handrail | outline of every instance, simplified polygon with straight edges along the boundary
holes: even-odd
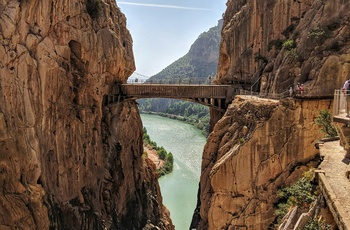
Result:
[[[348,100],[350,100],[350,98],[347,99],[347,97],[350,97],[350,93],[341,89],[336,89],[334,93],[333,110],[333,116],[340,116],[344,115],[345,117],[347,114],[347,110],[348,112],[350,108],[348,108],[347,101]]]
[[[259,82],[262,77],[261,75],[252,85],[250,88],[251,94],[252,96],[252,89],[255,84],[258,83],[258,80]]]

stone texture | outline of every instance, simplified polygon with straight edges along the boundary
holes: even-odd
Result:
[[[291,86],[295,86],[298,82],[303,83],[308,94],[314,96],[329,96],[333,94],[335,88],[341,88],[344,82],[350,74],[349,67],[349,27],[348,22],[350,14],[350,3],[342,0],[327,1],[317,0],[305,0],[301,1],[289,0],[256,1],[250,0],[230,0],[227,4],[227,8],[224,18],[218,73],[216,81],[220,83],[227,83],[237,80],[255,84],[254,89],[262,92],[279,93],[286,91]],[[288,51],[284,48],[277,48],[276,41],[284,42],[292,38],[296,45],[295,49]],[[316,31],[321,31],[321,35],[317,36]]]
[[[236,98],[223,117],[215,126],[204,149],[199,195],[200,199],[192,227],[199,229],[267,229],[274,220],[274,204],[277,200],[276,194],[279,188],[296,180],[307,167],[307,163],[316,166],[315,156],[317,152],[314,144],[322,135],[313,120],[321,109],[330,109],[331,100],[315,101],[300,101],[288,100],[277,101],[262,99],[241,97]]]
[[[260,100],[237,98],[215,126],[209,138],[204,151],[198,202],[191,227],[198,229],[267,229],[274,220],[274,205],[278,188],[294,181],[307,167],[303,166],[312,160],[316,153],[314,142],[322,135],[313,121],[320,109],[331,109],[331,100],[300,101],[286,100],[279,102],[264,102]],[[218,70],[215,82],[219,84],[226,84],[237,81],[248,82],[241,88],[268,94],[281,94],[299,82],[304,84],[307,96],[319,98],[332,97],[334,90],[341,87],[350,74],[349,61],[349,34],[350,2],[340,0],[328,1],[265,0],[261,1],[245,0],[228,0],[224,18]],[[295,47],[289,50],[281,45],[290,39],[294,41]],[[221,117],[216,116],[211,119],[211,125]]]
[[[109,0],[45,1],[32,0],[26,1],[4,0],[0,2],[0,173],[0,229],[111,229],[140,229],[149,224],[165,229],[173,229],[168,212],[163,206],[154,166],[150,161],[142,158],[142,131],[141,122],[135,102],[121,103],[117,106],[110,108],[103,105],[103,97],[114,82],[125,82],[135,68],[132,51],[132,39],[126,28],[126,20],[114,1]],[[90,3],[97,8],[91,11],[88,6]],[[93,5],[97,1],[101,5]]]

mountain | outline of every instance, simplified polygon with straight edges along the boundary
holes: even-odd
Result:
[[[157,82],[161,81],[177,83],[200,82],[205,82],[210,76],[211,78],[217,73],[217,68],[219,53],[219,49],[221,37],[221,32],[223,20],[219,20],[217,26],[210,28],[207,32],[203,32],[196,40],[191,47],[188,53],[174,62],[157,74],[149,78],[148,82]]]
[[[219,20],[217,25],[202,33],[192,45],[188,53],[167,67],[159,73],[151,77],[147,82],[176,83],[202,83],[207,82],[215,76],[217,69],[219,50],[223,20]],[[209,128],[209,109],[205,106],[194,103],[171,99],[159,98],[161,99],[142,99],[138,100],[139,108],[141,112],[155,112],[164,115],[174,115],[180,119],[194,125],[203,131],[203,133],[207,136]]]

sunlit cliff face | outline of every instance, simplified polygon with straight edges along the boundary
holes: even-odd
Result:
[[[19,228],[25,226],[33,229],[62,228],[79,229],[97,229],[128,226],[132,229],[140,229],[148,223],[169,228],[167,217],[163,215],[163,208],[158,184],[152,170],[147,161],[142,160],[141,122],[135,102],[122,103],[112,108],[102,106],[103,96],[108,93],[111,85],[115,82],[125,82],[134,69],[131,37],[125,26],[126,19],[114,2],[109,0],[97,1],[90,0],[66,1],[32,1],[4,1],[0,3],[0,191],[0,227]],[[157,197],[157,203],[149,201],[153,197]]]
[[[255,83],[253,90],[272,93],[281,93],[287,91],[290,86],[295,86],[298,82],[303,83],[309,95],[315,96],[324,95],[333,95],[335,88],[340,88],[349,75],[348,54],[350,32],[347,24],[350,5],[346,2],[340,0],[330,1],[312,0],[300,1],[289,0],[273,1],[250,1],[229,1],[224,17],[218,72],[216,81],[226,83],[236,80],[244,81],[248,83]]]
[[[220,121],[216,124],[204,150],[198,205],[193,220],[193,227],[199,229],[229,229],[233,228],[252,229],[267,229],[274,220],[274,211],[273,206],[278,188],[294,180],[304,168],[294,166],[306,164],[315,155],[314,144],[320,134],[314,120],[320,110],[326,109],[331,110],[331,100],[320,100],[324,97],[333,95],[334,89],[342,87],[343,83],[349,76],[349,33],[348,22],[350,4],[341,0],[329,1],[294,1],[290,0],[274,1],[249,1],[228,1],[224,19],[218,71],[215,81],[219,84],[226,84],[236,80],[245,82],[255,84],[254,91],[258,91],[262,94],[287,92],[290,87],[302,82],[308,95],[320,99],[313,101],[281,101],[275,105],[267,105],[259,101],[253,101],[237,98]],[[289,50],[281,44],[291,39],[296,46]],[[320,29],[325,32],[323,37],[316,37],[315,33]],[[277,44],[280,39],[281,45]]]

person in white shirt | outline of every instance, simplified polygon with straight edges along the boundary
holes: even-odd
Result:
[[[349,111],[350,107],[350,88],[349,90],[350,83],[350,79],[346,80],[342,88],[342,90],[344,94],[345,97],[346,95],[347,107],[346,109],[347,117],[350,117]]]

